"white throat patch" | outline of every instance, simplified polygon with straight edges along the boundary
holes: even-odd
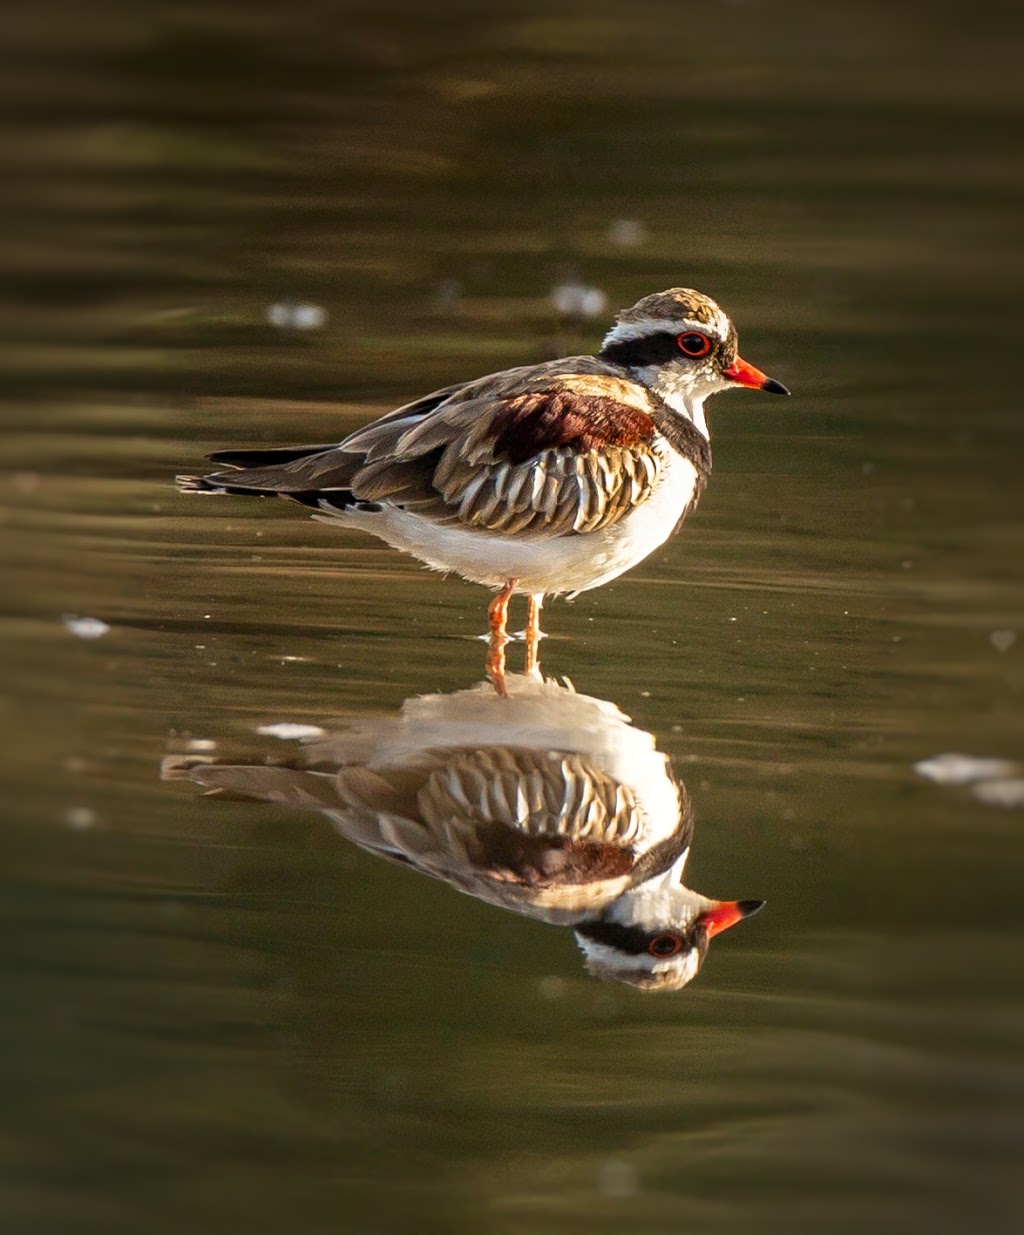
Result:
[[[704,411],[704,403],[707,397],[717,389],[724,387],[726,383],[698,393],[691,381],[683,379],[680,374],[662,366],[651,365],[635,370],[642,383],[657,394],[673,412],[690,420],[705,439],[709,440],[709,432]]]

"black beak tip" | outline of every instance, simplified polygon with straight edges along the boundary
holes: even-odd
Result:
[[[781,395],[790,395],[789,389],[781,383],[774,379],[768,377],[760,388],[763,392]]]
[[[737,907],[745,918],[750,916],[759,911],[766,904],[766,900],[745,900],[737,902]]]

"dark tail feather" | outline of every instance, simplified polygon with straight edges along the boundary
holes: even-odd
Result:
[[[233,484],[227,481],[226,474],[214,474],[210,476],[186,475],[177,475],[174,482],[181,493],[226,494],[248,496],[275,497],[279,495],[272,491]]]
[[[359,455],[332,446],[327,448],[308,447],[263,451],[223,451],[210,456],[215,462],[229,464],[224,470],[200,476],[188,475],[176,478],[181,491],[191,493],[210,492],[256,496],[287,495],[309,505],[308,496],[315,492],[331,493],[348,490],[363,461]]]
[[[289,448],[225,450],[215,452],[207,456],[211,462],[241,468],[272,466],[290,463],[317,454],[322,454],[335,448],[336,442],[331,444]]]
[[[228,479],[231,473],[220,473],[208,476],[180,475],[175,478],[178,490],[183,493],[234,495],[267,498],[272,497],[283,497],[314,509],[342,511],[356,502],[350,490],[342,488],[331,490],[312,490],[288,492],[280,492],[265,488],[257,488],[231,483]]]

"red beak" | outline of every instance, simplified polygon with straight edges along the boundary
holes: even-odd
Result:
[[[789,395],[789,391],[785,386],[737,356],[733,364],[729,368],[722,370],[722,376],[728,380],[737,384],[771,393]]]
[[[704,925],[709,939],[759,910],[766,903],[762,900],[746,900],[733,902],[720,902],[712,909],[701,915],[700,922]]]

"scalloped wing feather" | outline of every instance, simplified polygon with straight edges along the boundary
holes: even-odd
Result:
[[[198,487],[298,497],[310,504],[322,493],[326,501],[339,492],[359,502],[377,502],[398,506],[435,521],[484,531],[544,538],[588,533],[610,527],[651,496],[665,468],[667,448],[659,441],[648,393],[597,358],[580,357],[507,371],[436,391],[398,409],[350,435],[338,447],[228,453],[218,461],[244,466],[201,477]]]
[[[505,399],[456,397],[419,422],[402,429],[387,451],[380,437],[373,442],[377,455],[353,476],[351,488],[357,500],[392,503],[434,519],[488,531],[550,537],[591,532],[611,526],[650,497],[665,467],[665,455],[655,443],[655,422],[643,411],[608,396],[562,390],[556,393],[528,393]]]

